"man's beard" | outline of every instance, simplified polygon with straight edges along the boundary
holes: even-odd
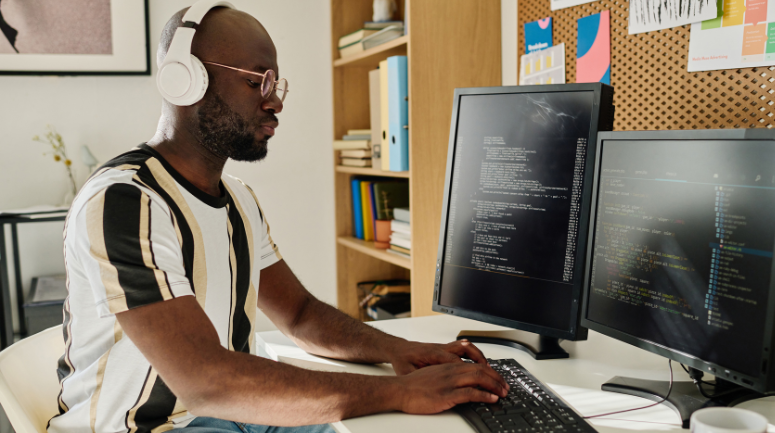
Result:
[[[255,138],[256,128],[247,121],[244,117],[232,110],[218,94],[214,92],[207,96],[198,114],[198,137],[200,142],[205,148],[222,157],[240,161],[254,162],[261,160],[267,156],[268,150],[268,136],[261,140]],[[270,114],[267,119],[276,120],[275,116]]]

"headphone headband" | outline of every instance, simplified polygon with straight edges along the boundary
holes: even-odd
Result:
[[[200,100],[205,94],[208,84],[208,75],[203,65],[191,52],[191,48],[196,29],[206,15],[212,8],[221,6],[235,9],[233,5],[227,1],[213,0],[200,0],[191,6],[182,18],[182,25],[176,29],[164,60],[160,66],[156,81],[159,91],[166,100],[175,105],[182,106],[192,105]]]

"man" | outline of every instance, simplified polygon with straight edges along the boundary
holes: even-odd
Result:
[[[487,365],[480,351],[466,341],[440,345],[411,342],[384,334],[343,314],[309,295],[284,262],[269,234],[269,227],[252,191],[238,180],[221,174],[226,160],[257,161],[266,156],[268,140],[273,136],[284,104],[276,88],[262,93],[261,79],[278,70],[275,47],[265,29],[251,16],[233,9],[217,8],[209,11],[195,33],[191,52],[206,65],[210,83],[204,99],[190,106],[178,106],[165,102],[156,135],[149,142],[109,162],[90,179],[73,203],[65,229],[65,256],[70,294],[65,304],[65,353],[58,365],[62,388],[59,398],[60,414],[51,419],[49,431],[142,432],[182,428],[194,431],[270,431],[268,426],[316,426],[297,431],[331,431],[324,423],[377,412],[399,410],[411,413],[436,413],[467,401],[493,402],[507,393],[507,383]],[[261,308],[279,329],[310,353],[356,362],[391,362],[398,377],[381,377],[309,371],[253,356],[255,308]],[[185,10],[171,18],[163,32],[157,55],[161,65]],[[462,363],[461,356],[476,360],[478,364]]]

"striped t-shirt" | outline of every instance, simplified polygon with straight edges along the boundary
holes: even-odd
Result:
[[[142,145],[106,163],[84,186],[72,205],[65,226],[65,258],[69,295],[64,306],[64,334],[66,349],[57,367],[62,389],[58,398],[59,414],[49,421],[49,432],[155,432],[183,426],[193,418],[176,398],[130,339],[124,335],[115,315],[127,310],[183,296],[194,296],[213,324],[224,348],[254,354],[254,322],[256,313],[260,271],[282,259],[269,233],[269,227],[252,190],[236,178],[226,176],[221,179],[221,197],[213,197],[198,189],[179,174],[152,147]]]

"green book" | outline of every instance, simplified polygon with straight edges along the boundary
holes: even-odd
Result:
[[[393,209],[397,207],[409,207],[409,186],[408,182],[398,181],[387,181],[385,182],[377,182],[374,184],[375,200],[378,220],[388,220],[393,219]]]

